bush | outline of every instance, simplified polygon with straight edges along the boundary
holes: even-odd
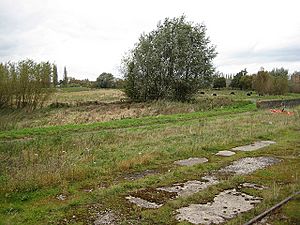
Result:
[[[216,55],[214,47],[209,45],[210,41],[205,34],[207,28],[203,25],[194,25],[186,20],[184,16],[179,18],[167,19],[161,24],[158,24],[157,29],[149,33],[141,36],[136,46],[123,61],[123,71],[126,81],[125,92],[130,99],[137,101],[142,101],[164,99],[184,101],[191,99],[192,95],[196,93],[200,88],[209,87],[212,82],[214,68],[211,62]]]

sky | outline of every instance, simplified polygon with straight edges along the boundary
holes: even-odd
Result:
[[[188,21],[205,24],[207,28],[207,33],[218,54],[213,63],[217,70],[226,74],[234,74],[245,68],[251,73],[255,73],[262,67],[268,70],[281,67],[288,69],[290,73],[300,70],[300,18],[299,14],[300,0],[184,0],[126,0],[111,0],[107,1],[97,0],[0,0],[0,62],[17,61],[29,58],[38,62],[47,61],[58,65],[60,79],[65,65],[69,76],[81,79],[95,80],[103,72],[109,72],[121,78],[120,67],[121,61],[125,54],[134,47],[142,33],[147,33],[155,29],[158,22],[167,17],[171,18],[185,15]]]

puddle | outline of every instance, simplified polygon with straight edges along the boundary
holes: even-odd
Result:
[[[191,166],[204,163],[208,162],[208,159],[206,158],[188,158],[190,159],[179,160],[174,162],[174,164],[182,166]]]
[[[227,157],[231,156],[235,154],[235,152],[229,151],[220,151],[217,153],[215,154],[219,156],[223,156]]]
[[[145,171],[133,173],[126,175],[124,177],[125,180],[129,180],[132,181],[146,177],[146,176],[158,174],[158,171],[152,170],[145,170]]]
[[[201,179],[205,181],[201,181],[195,180],[184,182],[186,183],[175,184],[171,187],[165,187],[157,188],[157,190],[167,191],[168,192],[175,193],[179,196],[183,196],[186,197],[194,194],[208,187],[219,183],[219,182],[216,177],[212,176],[205,176]]]
[[[128,200],[132,203],[135,204],[140,207],[144,208],[153,209],[158,208],[162,206],[162,204],[157,204],[153,202],[150,202],[141,198],[137,197],[129,196],[125,198]]]
[[[234,151],[254,151],[268,146],[272,144],[276,144],[276,142],[272,141],[260,141],[258,142],[254,142],[253,144],[237,147],[231,149]]]
[[[253,172],[259,169],[261,169],[271,165],[279,162],[280,160],[277,159],[272,157],[257,157],[251,158],[253,157],[246,157],[248,158],[243,158],[233,162],[232,164],[226,167],[219,170],[219,172],[232,173],[239,175],[244,174],[248,174]]]
[[[224,223],[226,219],[230,219],[236,216],[240,213],[248,211],[255,207],[253,206],[260,202],[261,198],[254,197],[241,192],[236,191],[236,189],[232,189],[230,190],[226,190],[220,193],[214,198],[213,202],[209,202],[205,204],[191,204],[190,206],[181,208],[175,211],[179,213],[176,217],[177,220],[182,221],[186,220],[191,223],[196,224],[210,224],[214,223],[215,224]]]

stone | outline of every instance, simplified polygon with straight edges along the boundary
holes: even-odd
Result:
[[[67,197],[65,195],[61,194],[56,197],[56,198],[61,201],[67,200],[66,199]]]
[[[205,176],[201,179],[205,181],[201,181],[195,180],[188,181],[184,183],[178,184],[174,184],[173,186],[169,187],[165,187],[157,188],[157,190],[161,190],[164,191],[177,193],[177,196],[183,197],[187,197],[192,195],[208,187],[219,183],[219,182],[216,177],[212,176]]]
[[[174,162],[174,164],[182,166],[194,166],[192,165],[202,164],[208,162],[208,159],[206,158],[188,158],[190,159],[179,160]]]
[[[226,167],[219,170],[219,172],[231,173],[239,175],[244,174],[249,174],[259,169],[262,169],[273,164],[280,162],[280,160],[272,157],[245,157],[247,158],[242,158],[238,160],[233,162],[231,165],[227,166]]]
[[[273,141],[257,141],[259,142],[255,142],[252,144],[243,146],[232,148],[233,151],[254,151],[268,146],[272,144],[273,144],[277,143]]]
[[[135,204],[140,207],[144,208],[153,209],[158,208],[162,206],[162,204],[158,204],[151,202],[148,201],[137,197],[129,196],[125,198],[128,200],[132,203]]]
[[[250,210],[255,207],[253,206],[261,201],[261,198],[254,197],[250,195],[236,191],[236,189],[229,189],[231,190],[226,190],[220,193],[214,198],[213,202],[209,202],[205,204],[191,204],[190,206],[181,208],[176,211],[180,214],[176,214],[176,219],[180,221],[186,220],[193,224],[206,224],[204,225],[224,223],[226,219],[230,219],[235,217],[239,214]]]
[[[226,150],[224,151],[220,151],[217,153],[215,154],[218,156],[223,156],[227,157],[231,156],[235,154],[235,152],[230,151]]]

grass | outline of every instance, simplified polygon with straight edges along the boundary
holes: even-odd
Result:
[[[113,121],[105,125],[108,128],[115,126],[115,129],[102,129],[91,127],[84,129],[80,126],[75,129],[67,127],[63,132],[57,132],[63,128],[58,126],[57,131],[43,131],[37,135],[26,130],[25,134],[31,134],[36,138],[25,142],[5,142],[1,144],[1,203],[0,220],[5,224],[12,224],[61,223],[65,217],[74,224],[89,220],[89,207],[100,204],[100,211],[109,208],[125,215],[124,224],[141,217],[141,224],[169,224],[176,223],[173,216],[173,211],[177,208],[192,202],[205,201],[212,198],[220,190],[232,187],[240,181],[245,180],[277,186],[274,190],[265,190],[256,194],[264,196],[264,202],[256,212],[247,213],[238,219],[245,220],[260,211],[271,205],[291,192],[292,188],[299,188],[299,181],[296,177],[299,165],[299,118],[299,107],[295,116],[291,117],[271,114],[267,111],[253,111],[247,112],[239,111],[234,114],[211,111],[216,114],[210,118],[208,113],[198,114],[193,113],[181,115],[163,116],[159,118],[145,118],[120,121]],[[128,204],[124,199],[126,195],[135,190],[142,188],[154,188],[158,186],[167,185],[189,179],[196,179],[202,174],[226,165],[236,159],[247,156],[257,156],[262,154],[281,157],[285,160],[279,165],[246,177],[237,177],[229,178],[220,184],[194,196],[188,199],[179,199],[170,202],[158,210],[141,210]],[[279,144],[261,152],[247,153],[240,153],[233,157],[224,159],[212,155],[219,150],[226,149],[242,144],[246,144],[259,139],[267,139],[276,140]],[[210,162],[206,164],[189,168],[175,167],[172,162],[179,159],[198,156],[209,158]],[[145,170],[152,169],[162,172],[139,181],[129,182],[122,179],[125,174]],[[67,200],[62,202],[54,198],[61,193],[67,195]],[[90,193],[83,192],[87,187],[96,190]],[[78,219],[72,220],[73,214]]]
[[[263,201],[256,208],[229,221],[228,224],[241,224],[278,202],[294,191],[300,189],[299,173],[300,169],[300,145],[299,138],[300,126],[299,119],[300,107],[290,109],[296,113],[292,116],[272,114],[267,110],[256,110],[255,104],[248,101],[235,102],[222,107],[209,107],[202,111],[202,107],[192,111],[187,111],[192,106],[181,103],[167,103],[170,111],[169,115],[148,116],[83,124],[64,124],[55,126],[12,128],[0,131],[0,224],[92,224],[100,211],[111,210],[117,214],[121,224],[177,224],[174,215],[176,209],[190,204],[211,201],[216,194],[225,189],[236,187],[240,182],[251,182],[271,187],[262,191],[246,189],[242,190],[250,194],[263,197]],[[124,198],[131,193],[199,178],[200,176],[225,166],[240,157],[273,156],[282,159],[280,163],[269,168],[244,176],[222,177],[220,184],[211,187],[188,198],[180,198],[166,202],[164,206],[155,210],[146,210],[129,204]],[[213,155],[218,151],[250,143],[257,140],[273,140],[278,143],[256,152],[241,152],[229,158],[223,158]],[[298,204],[297,199],[284,207],[272,220],[279,224],[292,224],[300,220],[297,211]],[[209,163],[191,167],[177,167],[172,162],[190,157],[208,157]],[[153,169],[156,174],[134,181],[130,181],[123,179],[129,174],[133,174]],[[150,107],[162,108],[166,102],[153,102]],[[170,110],[179,106],[185,110],[180,113]],[[56,197],[61,194],[66,196],[66,201],[59,201]],[[212,104],[218,105],[217,100],[211,100]],[[208,95],[200,97],[210,99]],[[36,115],[32,115],[32,120],[36,119]],[[282,221],[283,214],[286,219]],[[25,121],[29,118],[25,116]]]

